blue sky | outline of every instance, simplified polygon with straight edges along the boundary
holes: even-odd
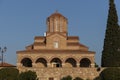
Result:
[[[33,43],[34,41],[34,37],[37,36],[43,36],[43,33],[46,32],[46,18],[56,11],[57,10],[66,17],[68,18],[68,31],[69,35],[75,36],[79,36],[80,40],[80,43],[82,43],[89,47],[89,50],[97,52],[96,53],[95,59],[98,65],[99,64],[100,65],[101,54],[103,46],[103,44],[105,33],[107,18],[108,13],[108,9],[109,3],[108,5],[108,0],[0,0],[0,47],[4,47],[5,46],[8,48],[6,53],[4,55],[4,61],[5,61],[12,64],[16,64],[16,51],[23,50],[25,49],[25,45],[26,46]],[[120,0],[115,0],[117,10],[119,18],[120,20]]]

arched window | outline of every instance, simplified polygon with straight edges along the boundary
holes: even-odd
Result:
[[[76,67],[76,60],[72,58],[68,58],[65,62],[67,67]]]
[[[32,67],[32,60],[29,58],[24,58],[23,60],[22,58],[21,64],[22,62],[23,66],[28,67]]]
[[[61,17],[60,20],[60,32],[62,32],[63,22]]]
[[[62,61],[58,58],[53,58],[50,62],[52,65],[52,67],[62,67]]]
[[[90,67],[91,63],[91,61],[87,58],[83,58],[80,62],[80,67]]]
[[[57,41],[55,41],[54,44],[54,48],[58,48],[59,45]]]
[[[37,67],[47,67],[47,61],[43,58],[38,58],[36,61]]]
[[[58,31],[59,27],[58,29],[59,26],[58,25],[58,19],[55,19],[55,31]]]

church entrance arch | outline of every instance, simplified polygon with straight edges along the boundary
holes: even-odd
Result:
[[[50,62],[52,65],[52,67],[62,67],[62,61],[58,58],[53,58]]]
[[[88,58],[85,58],[81,59],[80,63],[80,67],[90,67],[91,63],[91,62]]]
[[[66,59],[65,63],[66,65],[66,67],[76,67],[76,60],[73,58],[70,58]]]
[[[23,58],[21,61],[22,65],[25,67],[32,67],[32,60],[29,58]]]
[[[47,67],[47,61],[43,58],[38,58],[35,63],[36,63],[36,66],[39,67]]]

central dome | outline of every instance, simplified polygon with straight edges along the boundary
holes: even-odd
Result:
[[[50,15],[49,17],[64,17],[66,19],[68,19],[61,14],[57,11],[56,12]]]
[[[50,15],[47,19],[46,24],[47,22],[47,28],[48,26],[47,32],[54,32],[67,33],[67,26],[68,22],[66,17],[65,17],[61,14],[56,11],[56,12]]]

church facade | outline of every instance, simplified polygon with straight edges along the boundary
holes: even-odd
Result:
[[[21,71],[31,70],[36,72],[38,76],[39,80],[59,80],[63,77],[70,75],[74,78],[75,77],[80,77],[84,79],[93,79],[99,73],[93,71],[95,71],[96,70],[95,65],[95,52],[93,51],[89,51],[89,48],[86,46],[80,43],[79,38],[78,36],[68,36],[68,21],[66,17],[65,17],[61,14],[57,12],[55,12],[48,17],[46,21],[47,26],[47,30],[44,36],[37,36],[34,38],[34,42],[30,45],[26,46],[26,49],[21,51],[17,51],[17,68]]]

